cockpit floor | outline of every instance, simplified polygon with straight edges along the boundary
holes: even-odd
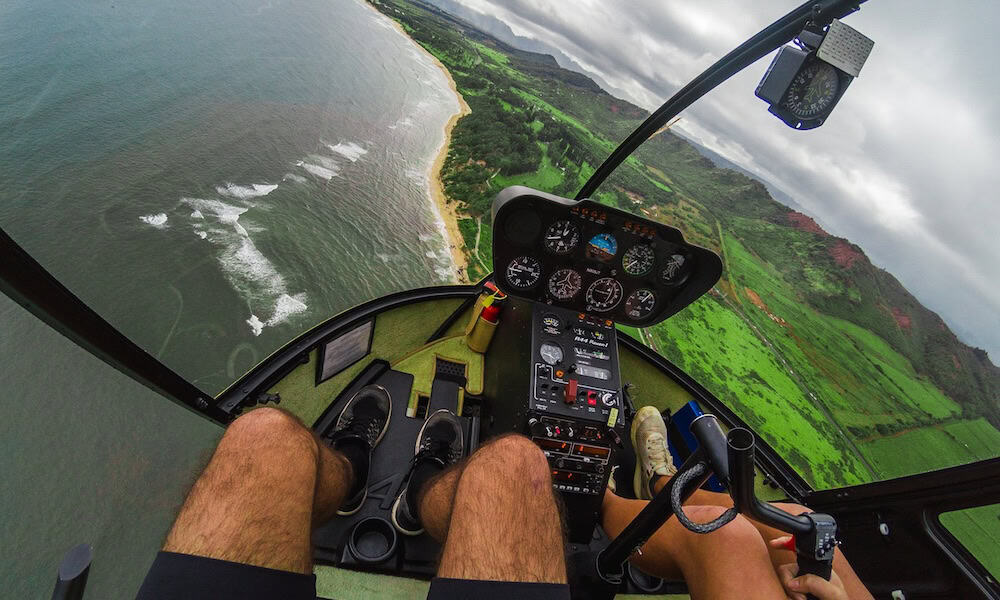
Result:
[[[321,598],[335,598],[339,600],[368,600],[381,598],[397,600],[423,600],[426,596],[429,585],[428,581],[347,570],[318,564],[314,569],[317,579],[317,592]],[[640,595],[619,595],[615,597],[620,600],[691,600],[689,595],[662,595],[658,596]]]

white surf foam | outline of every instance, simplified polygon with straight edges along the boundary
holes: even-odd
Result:
[[[164,228],[168,220],[167,214],[163,213],[154,214],[142,216],[140,216],[139,220],[147,224],[157,228]]]
[[[419,234],[418,237],[421,242],[427,242],[431,240],[434,236],[430,234]]]
[[[273,315],[267,322],[267,326],[273,326],[283,322],[293,315],[306,311],[308,308],[304,301],[306,297],[305,293],[300,293],[293,296],[286,294],[280,295],[275,303]]]
[[[435,251],[432,250],[430,251],[425,252],[425,256],[428,258],[435,259],[437,258],[437,255]]]
[[[454,275],[452,267],[439,267],[435,269],[435,271],[441,281],[449,282],[454,280]]]
[[[356,162],[361,156],[368,153],[368,150],[361,146],[352,142],[341,142],[335,145],[327,144],[327,147],[333,152],[346,158],[352,162]]]
[[[200,212],[202,211],[196,209],[191,213],[190,217],[193,219],[204,219],[204,215]]]
[[[254,336],[259,336],[264,328],[264,324],[256,315],[252,314],[245,322],[249,325]]]
[[[238,221],[251,207],[230,204],[216,199],[182,198],[181,202],[202,214],[208,226],[202,231],[202,223],[195,224],[195,233],[203,239],[207,239],[221,248],[218,259],[224,274],[233,286],[246,300],[251,307],[271,306],[271,315],[264,320],[253,312],[246,321],[253,335],[260,335],[264,327],[276,325],[307,309],[305,293],[291,294],[286,281],[274,265],[255,245],[249,230],[262,231],[259,227],[252,226],[246,227]]]
[[[217,186],[216,190],[220,195],[244,199],[265,196],[277,189],[279,185],[273,184],[253,184],[250,186],[242,186],[227,182],[222,186]]]
[[[288,173],[283,176],[282,181],[291,181],[297,183],[307,183],[308,179],[299,175],[297,175],[292,173]]]
[[[295,164],[307,172],[317,177],[324,179],[328,181],[338,174],[336,169],[333,169],[318,165],[301,161],[299,161]]]

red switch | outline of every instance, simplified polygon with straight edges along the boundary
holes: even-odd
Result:
[[[566,404],[572,404],[575,402],[577,394],[577,380],[570,378],[567,385],[565,389],[565,396],[564,400]]]

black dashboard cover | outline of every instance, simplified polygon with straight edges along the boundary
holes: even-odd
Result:
[[[676,313],[711,289],[722,275],[722,260],[710,250],[687,243],[679,230],[588,199],[576,201],[522,186],[512,186],[501,191],[493,202],[493,253],[496,285],[505,293],[529,300],[554,305],[632,326],[650,326]]]

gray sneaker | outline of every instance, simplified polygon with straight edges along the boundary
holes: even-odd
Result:
[[[635,415],[631,428],[631,441],[636,454],[636,467],[634,477],[634,492],[638,499],[652,499],[653,495],[649,488],[649,482],[654,473],[666,477],[672,477],[677,471],[667,446],[667,429],[659,410],[653,406],[644,406]]]
[[[416,440],[414,457],[411,461],[406,483],[394,502],[391,512],[391,520],[397,530],[406,535],[413,536],[420,535],[424,530],[417,515],[417,506],[410,506],[408,489],[412,486],[416,486],[415,491],[427,481],[430,477],[462,459],[464,452],[464,439],[461,421],[450,410],[442,409],[430,415],[423,424]]]

